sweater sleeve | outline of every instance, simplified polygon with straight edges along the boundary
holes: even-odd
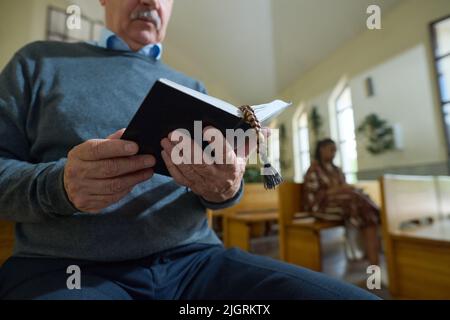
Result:
[[[0,74],[0,206],[0,218],[22,223],[35,223],[43,221],[50,217],[67,216],[77,212],[68,199],[63,184],[63,173],[66,159],[60,159],[54,162],[44,163],[33,163],[30,158],[30,144],[26,132],[27,116],[32,102],[32,80],[35,75],[33,63],[24,58],[17,53]]]
[[[201,202],[207,209],[216,210],[225,209],[231,207],[240,202],[241,199],[244,191],[244,183],[242,179],[241,184],[241,185],[239,190],[234,197],[224,202],[220,203],[215,203],[209,202],[204,199],[201,197],[199,197]]]

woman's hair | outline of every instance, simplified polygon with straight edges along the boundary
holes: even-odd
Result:
[[[332,139],[328,138],[318,141],[316,146],[314,158],[318,162],[320,166],[323,166],[323,163],[321,157],[320,150],[324,147],[333,144],[335,145],[335,143]]]

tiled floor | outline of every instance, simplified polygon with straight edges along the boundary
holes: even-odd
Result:
[[[322,232],[324,260],[323,259],[324,273],[333,277],[349,282],[367,290],[367,279],[371,275],[367,273],[368,262],[362,259],[356,260],[351,260],[347,258],[345,250],[344,231],[342,227],[328,230]],[[278,238],[276,235],[271,237],[256,239],[252,240],[252,251],[255,253],[279,259]],[[381,289],[369,291],[385,299],[391,299],[388,290],[386,263],[382,254],[380,263],[381,275]]]

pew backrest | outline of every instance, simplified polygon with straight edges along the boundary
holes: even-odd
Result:
[[[437,188],[437,193],[439,208],[440,214],[441,212],[442,217],[450,217],[450,177],[448,176],[437,176],[435,182],[436,180]]]
[[[431,176],[415,176],[393,175],[384,175],[381,179],[383,206],[383,215],[388,232],[393,233],[399,231],[405,222],[426,219],[439,219],[440,215],[439,208],[436,184],[435,178]]]

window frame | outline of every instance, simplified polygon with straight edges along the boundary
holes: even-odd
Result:
[[[305,110],[297,116],[296,123],[296,128],[298,140],[298,148],[299,164],[300,174],[303,178],[311,164],[311,152],[309,128],[309,123],[308,114]],[[303,149],[303,145],[302,136],[302,132],[307,132],[307,140],[306,138],[307,147]],[[307,155],[309,159],[309,164],[305,164],[303,161],[303,157]],[[303,120],[305,121],[305,125],[302,124]]]
[[[445,140],[446,140],[447,158],[450,159],[450,123],[447,123],[446,118],[450,116],[450,113],[445,113],[445,106],[450,104],[450,101],[443,101],[443,92],[441,91],[440,76],[438,66],[439,61],[446,58],[450,57],[450,51],[442,56],[437,56],[438,40],[435,26],[443,21],[450,20],[450,15],[448,15],[433,21],[429,24],[429,28],[431,43],[431,49],[432,53],[433,65],[435,77],[435,81],[437,89],[437,97],[439,105],[441,115],[441,119],[444,130]],[[450,173],[450,161],[448,161],[448,170]]]
[[[335,123],[336,129],[336,141],[338,152],[340,165],[343,173],[347,180],[352,180],[351,182],[353,183],[358,181],[358,170],[357,157],[358,159],[357,150],[357,145],[356,132],[354,132],[354,139],[350,139],[355,142],[356,164],[356,171],[346,171],[344,167],[346,162],[343,156],[343,145],[350,142],[350,140],[341,138],[341,133],[339,115],[349,109],[352,111],[353,117],[353,121],[355,120],[354,113],[354,108],[352,99],[350,105],[338,110],[338,100],[342,97],[346,90],[349,90],[350,98],[351,100],[351,88],[347,82],[335,96],[332,102],[333,111],[333,115]],[[348,179],[349,175],[353,177],[353,179]],[[354,127],[355,129],[355,122]]]

